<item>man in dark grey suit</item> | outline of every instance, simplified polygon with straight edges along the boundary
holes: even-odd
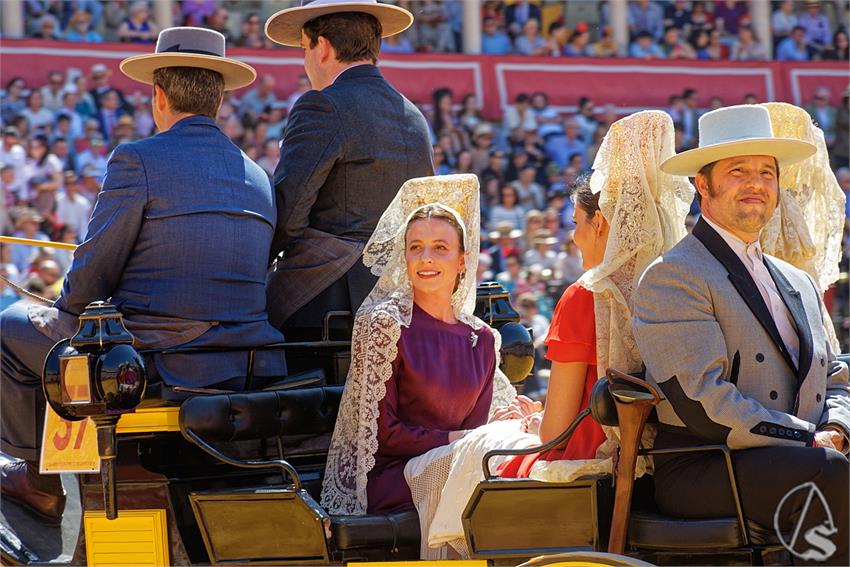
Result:
[[[283,328],[289,339],[318,339],[324,313],[332,309],[355,312],[377,281],[358,260],[381,215],[407,179],[434,174],[428,125],[419,110],[385,80],[376,66],[381,38],[403,31],[413,21],[409,11],[373,1],[327,3],[320,0],[306,6],[287,9],[276,14],[266,23],[266,34],[277,43],[303,47],[306,72],[314,89],[302,95],[291,110],[281,147],[281,157],[274,176],[278,215],[278,224],[271,252],[272,267],[266,286],[270,322]]]
[[[161,32],[155,54],[136,56],[122,62],[121,70],[130,77],[153,86],[152,112],[160,133],[150,138],[118,146],[112,154],[85,240],[76,251],[60,297],[52,307],[17,303],[0,314],[2,341],[2,452],[26,460],[2,466],[2,495],[53,521],[60,517],[65,503],[59,476],[37,474],[45,405],[40,378],[44,358],[54,343],[75,333],[77,317],[91,301],[109,300],[121,311],[138,347],[149,349],[177,347],[250,347],[283,341],[281,334],[268,323],[265,307],[265,271],[276,218],[272,190],[265,172],[234,145],[214,122],[224,91],[250,84],[256,75],[250,66],[224,57],[225,38],[217,32],[196,28],[171,28]],[[155,356],[148,364],[149,381],[158,377],[168,384],[187,386],[215,386],[238,389],[244,385],[248,352],[223,352],[200,355]],[[283,356],[265,352],[254,370],[257,376],[285,375]]]
[[[731,450],[744,514],[747,519],[777,532],[796,559],[818,559],[820,564],[848,565],[848,433],[850,429],[850,394],[847,365],[835,359],[825,325],[829,323],[818,289],[809,275],[783,261],[763,253],[758,238],[777,206],[779,169],[813,155],[815,146],[804,141],[773,137],[769,111],[755,104],[716,109],[699,119],[699,147],[668,159],[660,167],[669,174],[694,176],[703,215],[690,234],[645,270],[634,298],[634,333],[650,379],[666,396],[658,407],[659,427],[654,446],[664,448],[703,444],[726,444]],[[678,517],[734,517],[735,509],[722,454],[716,452],[655,456],[656,501],[663,512]],[[816,489],[827,507],[811,503]]]

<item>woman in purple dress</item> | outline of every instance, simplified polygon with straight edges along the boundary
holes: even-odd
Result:
[[[452,175],[408,180],[382,217],[364,252],[364,261],[380,279],[357,313],[352,341],[352,361],[329,453],[322,495],[322,505],[333,514],[388,513],[415,509],[404,475],[404,466],[412,458],[463,437],[467,431],[487,423],[499,406],[498,417],[519,417],[522,412],[514,390],[497,368],[498,334],[473,315],[475,303],[475,273],[478,259],[480,224],[478,181],[475,175]]]

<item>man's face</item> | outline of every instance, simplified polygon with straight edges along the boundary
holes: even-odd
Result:
[[[778,185],[776,160],[771,156],[751,155],[734,157],[716,161],[709,177],[698,174],[696,180],[697,186],[702,198],[701,209],[711,220],[748,242],[754,241],[761,230],[771,218],[778,202]]]
[[[317,90],[321,90],[320,83],[320,69],[319,46],[318,42],[314,47],[311,47],[311,43],[309,38],[302,31],[301,38],[301,46],[304,51],[304,67],[307,75],[313,88]]]
[[[118,108],[120,102],[117,93],[114,91],[110,91],[104,95],[101,100],[101,105],[105,108],[109,110],[114,110]]]

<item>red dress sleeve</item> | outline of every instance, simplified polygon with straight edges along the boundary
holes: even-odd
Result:
[[[548,348],[546,358],[551,361],[563,363],[580,362],[592,365],[596,365],[596,348],[595,323],[593,293],[580,285],[576,282],[567,288],[556,307],[545,343]]]

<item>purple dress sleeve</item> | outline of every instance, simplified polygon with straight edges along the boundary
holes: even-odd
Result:
[[[377,435],[381,453],[387,456],[412,457],[425,453],[431,449],[448,443],[449,430],[416,426],[405,424],[399,416],[398,406],[399,402],[398,384],[400,363],[398,359],[393,364],[393,374],[385,383],[387,393],[379,405],[378,431]]]

